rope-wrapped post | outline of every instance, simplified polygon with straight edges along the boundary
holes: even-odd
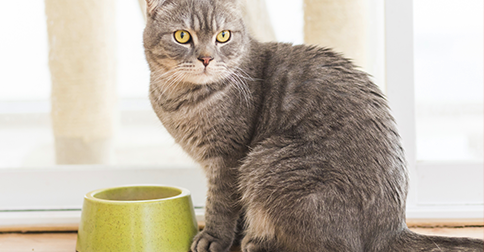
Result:
[[[51,103],[52,125],[55,139],[56,159],[57,164],[110,164],[113,160],[113,143],[114,131],[117,120],[116,111],[115,68],[116,64],[115,35],[115,0],[45,0],[45,5],[49,42],[49,64],[52,84]]]
[[[367,67],[367,17],[366,15],[368,7],[365,0],[304,0],[304,22],[304,39],[306,44],[315,44],[332,48],[336,51],[344,54],[344,56],[353,59],[356,65],[365,68]]]
[[[242,5],[242,9],[244,12],[244,18],[247,25],[249,31],[252,36],[261,42],[265,42],[276,41],[275,35],[270,19],[265,1],[266,0],[245,0],[241,1]]]

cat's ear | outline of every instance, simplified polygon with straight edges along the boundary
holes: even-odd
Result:
[[[146,0],[146,9],[148,16],[152,17],[157,14],[156,13],[160,6],[164,4],[167,0]]]

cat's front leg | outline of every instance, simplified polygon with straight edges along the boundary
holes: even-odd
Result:
[[[206,168],[206,173],[208,180],[208,190],[205,215],[205,221],[206,225],[203,231],[194,238],[191,248],[192,252],[219,252],[228,251],[234,239],[237,222],[239,215],[240,209],[237,190],[237,179],[236,169],[223,166],[223,162],[218,162]]]

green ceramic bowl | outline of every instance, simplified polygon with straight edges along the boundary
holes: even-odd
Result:
[[[182,188],[167,186],[147,185],[145,186],[129,186],[103,189],[90,192],[85,195],[78,235],[76,247],[77,252],[176,252],[188,252],[193,238],[197,233],[198,228],[189,191]]]

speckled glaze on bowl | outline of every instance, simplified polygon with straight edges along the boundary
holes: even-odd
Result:
[[[185,189],[171,186],[145,185],[141,186],[128,186],[96,190],[85,195],[80,224],[77,238],[76,251],[81,252],[185,252],[190,250],[191,241],[198,231],[192,201],[189,191]]]

